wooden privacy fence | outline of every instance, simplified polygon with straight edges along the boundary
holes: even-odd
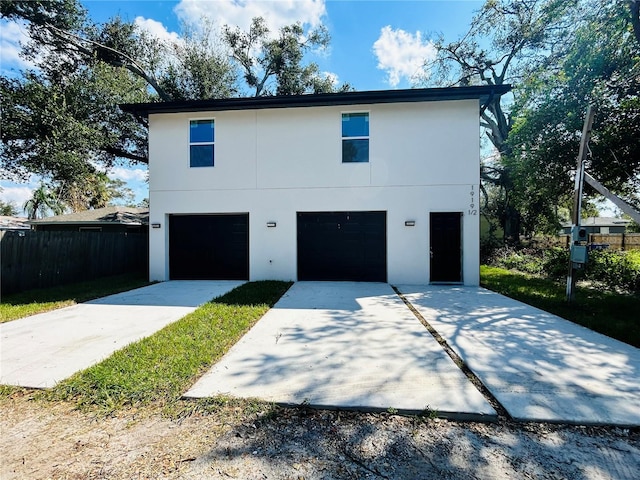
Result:
[[[36,288],[41,288],[125,273],[145,273],[148,265],[148,238],[147,234],[59,231],[5,231],[0,233],[1,289],[2,294],[14,293]]]
[[[609,245],[608,249],[617,250],[636,250],[640,249],[640,233],[627,233],[623,234],[588,234],[588,243],[593,244],[598,244]],[[535,238],[538,244],[550,246],[558,246],[569,247],[571,240],[571,235],[560,235],[556,237]]]
[[[589,234],[589,242],[595,244],[608,244],[610,249],[619,250],[627,250],[640,249],[640,233],[633,233],[629,234]]]

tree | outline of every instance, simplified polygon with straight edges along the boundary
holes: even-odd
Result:
[[[165,46],[166,52],[172,57],[159,81],[160,86],[173,100],[227,98],[237,94],[238,75],[236,67],[232,62],[215,29],[211,22],[205,21],[200,28],[188,25],[183,25],[183,36],[180,40]]]
[[[263,18],[257,16],[253,20],[247,33],[238,28],[224,27],[224,39],[240,69],[247,86],[252,89],[254,96],[271,95],[298,95],[309,92],[318,93],[334,92],[335,88],[330,78],[321,75],[317,64],[313,63],[303,66],[302,61],[305,54],[314,48],[324,48],[328,46],[330,38],[326,29],[322,27],[305,33],[300,23],[287,26],[281,28],[277,37],[272,39],[269,35],[270,32]],[[338,90],[345,91],[351,88],[348,84],[344,84]]]
[[[555,231],[559,222],[555,206],[570,204],[573,187],[571,172],[575,167],[584,113],[588,104],[592,104],[596,109],[587,170],[610,190],[624,198],[630,203],[640,204],[640,145],[637,140],[640,136],[640,44],[633,39],[631,22],[625,2],[591,1],[582,3],[576,28],[570,39],[556,57],[556,66],[539,71],[521,87],[521,95],[516,105],[517,114],[508,143],[513,154],[504,161],[512,173],[516,203],[523,214],[525,231]],[[588,187],[585,193],[594,194]]]
[[[37,219],[39,214],[42,218],[46,216],[51,212],[55,215],[63,214],[65,210],[64,205],[60,202],[55,193],[44,185],[42,183],[38,188],[33,191],[31,199],[28,200],[24,203],[23,208],[27,213],[29,219]]]
[[[148,45],[155,40],[138,30],[135,24],[116,17],[101,26],[90,24],[86,11],[77,0],[7,0],[0,3],[0,14],[3,19],[27,21],[31,41],[24,49],[25,57],[35,61],[47,50],[47,58],[52,56],[60,60],[54,69],[47,72],[51,75],[65,67],[67,72],[97,62],[102,62],[112,66],[124,68],[135,76],[143,79],[164,100],[172,100],[160,87],[145,53],[155,50]]]
[[[484,212],[490,212],[504,229],[505,239],[517,242],[521,234],[530,235],[538,231],[556,232],[560,212],[569,205],[572,186],[570,171],[574,168],[583,116],[589,101],[598,107],[597,133],[592,138],[592,156],[588,168],[615,192],[626,194],[629,200],[638,190],[637,177],[638,121],[638,49],[633,34],[638,12],[636,1],[574,0],[487,0],[466,35],[451,43],[437,42],[438,56],[429,66],[434,73],[430,81],[453,84],[490,84],[513,83],[513,98],[492,99],[481,110],[481,124],[496,152],[494,158],[482,165],[481,176],[485,202]]]
[[[519,82],[546,62],[558,48],[567,32],[569,21],[566,14],[573,3],[565,0],[487,0],[475,17],[467,33],[454,42],[446,43],[441,38],[436,41],[437,57],[424,66],[429,75],[423,82],[440,85],[500,85]],[[510,106],[512,99],[497,96],[490,99],[480,110],[481,126],[496,151],[496,160],[482,165],[481,176],[486,212],[489,199],[499,202],[493,209],[504,232],[505,240],[518,241],[521,225],[521,216],[513,201],[513,177],[510,167],[501,162],[502,158],[510,154],[510,145],[506,142],[513,125]],[[491,194],[486,190],[492,187],[500,191]],[[512,95],[519,95],[516,87]]]
[[[143,86],[139,80],[105,65],[99,65],[91,69],[82,69],[63,77],[51,78],[40,73],[26,72],[22,78],[0,78],[0,94],[3,99],[3,112],[0,135],[5,173],[18,180],[35,173],[56,182],[63,182],[95,172],[96,163],[108,168],[119,158],[126,158],[135,162],[146,162],[146,129],[134,119],[117,108],[117,101],[147,98]]]
[[[2,200],[0,200],[0,215],[5,216],[14,216],[18,215],[18,210],[17,206],[14,202],[10,201],[11,202],[6,202]]]
[[[112,180],[106,174],[99,172],[84,177],[75,181],[70,182],[60,185],[57,196],[60,201],[70,208],[72,212],[77,212],[92,209],[102,208],[112,204],[114,200],[121,199],[126,203],[132,203],[134,195],[132,191],[126,187],[126,183],[120,179]]]

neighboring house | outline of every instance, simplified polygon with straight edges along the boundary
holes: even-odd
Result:
[[[603,217],[590,217],[581,220],[581,227],[586,229],[587,234],[620,234],[625,233],[627,226],[632,222],[629,220],[619,218]],[[571,222],[562,223],[562,234],[570,235],[572,226]]]
[[[23,217],[5,216],[0,216],[0,230],[4,231],[9,230],[29,230],[30,228],[28,223],[28,219]]]
[[[111,206],[102,208],[43,218],[29,221],[33,230],[44,231],[80,231],[113,232],[146,233],[148,228],[149,209],[119,206]]]
[[[150,222],[150,279],[231,279],[344,280],[423,284],[431,282],[479,284],[479,110],[489,98],[506,93],[510,86],[360,92],[121,105],[124,110],[149,118]]]

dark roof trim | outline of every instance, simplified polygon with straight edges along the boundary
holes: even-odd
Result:
[[[391,90],[295,95],[239,98],[204,100],[194,100],[129,104],[120,104],[121,109],[127,112],[145,116],[156,113],[170,113],[212,111],[243,110],[348,105],[436,101],[477,99],[484,103],[493,97],[503,95],[512,89],[510,84],[490,86],[474,86],[418,89]]]
[[[27,222],[32,225],[66,225],[89,226],[103,226],[107,225],[116,226],[143,226],[147,224],[141,221],[137,221],[93,220],[75,221],[71,220],[67,221],[48,221],[45,219],[39,219],[37,220],[31,220]]]

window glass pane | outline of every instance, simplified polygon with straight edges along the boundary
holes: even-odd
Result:
[[[190,123],[190,143],[210,142],[214,142],[214,120],[209,119],[207,120],[192,120]]]
[[[190,145],[190,166],[195,167],[214,166],[214,145]]]
[[[369,136],[369,113],[348,113],[346,114],[342,114],[342,137],[365,136]]]
[[[342,141],[342,163],[363,162],[369,162],[369,140],[365,139],[349,140],[347,139]]]

